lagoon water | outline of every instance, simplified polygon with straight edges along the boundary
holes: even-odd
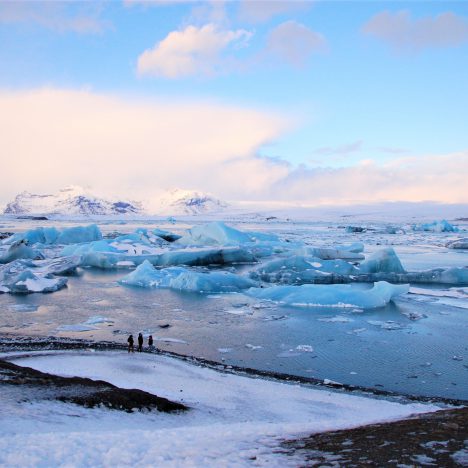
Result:
[[[415,285],[410,294],[399,297],[384,308],[363,311],[358,309],[317,307],[313,308],[286,307],[258,301],[241,294],[207,295],[121,286],[117,283],[129,270],[106,271],[86,268],[69,277],[68,288],[51,294],[0,295],[0,333],[69,337],[125,343],[128,333],[152,334],[158,348],[235,365],[323,379],[411,394],[468,399],[468,288],[462,287]],[[318,246],[349,243],[359,241],[365,243],[365,255],[387,245],[393,246],[407,270],[419,270],[444,266],[468,266],[468,252],[446,249],[445,243],[464,234],[412,232],[408,234],[385,234],[377,222],[368,232],[348,234],[338,223],[302,222],[263,222],[247,220],[232,224],[239,229],[273,232],[282,238]],[[135,223],[112,223],[99,225],[104,232],[131,232],[137,226],[145,225],[142,221]],[[2,231],[18,231],[32,226],[10,220],[5,222]],[[161,227],[180,232],[191,224],[162,225],[153,221],[144,227]],[[253,266],[244,265],[230,268],[245,271]]]

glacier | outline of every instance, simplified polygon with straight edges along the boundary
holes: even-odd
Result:
[[[409,290],[409,284],[399,285],[393,285],[385,281],[375,282],[372,289],[364,290],[355,288],[350,285],[332,284],[334,285],[312,285],[308,284],[297,286],[272,286],[268,288],[253,288],[249,289],[244,293],[257,299],[270,301],[285,305],[296,307],[336,307],[370,309],[381,307],[385,306],[390,301],[399,295],[406,294]]]
[[[241,290],[255,286],[254,282],[242,276],[227,272],[198,272],[182,267],[172,267],[159,270],[155,268],[147,259],[141,264],[135,270],[119,280],[119,284],[149,288],[153,287],[162,288],[168,288],[185,291],[204,293],[218,293],[237,292]]]

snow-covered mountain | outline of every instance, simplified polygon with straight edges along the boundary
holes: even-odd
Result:
[[[70,186],[60,190],[54,194],[35,194],[25,191],[17,195],[13,201],[7,204],[3,214],[26,215],[40,214],[47,215],[55,214],[64,215],[119,215],[138,214],[142,211],[140,203],[118,200],[109,200],[97,197],[91,194],[81,187],[75,186]]]
[[[175,189],[167,192],[156,201],[156,208],[157,212],[163,214],[186,215],[193,215],[219,212],[225,209],[228,205],[227,203],[218,199],[211,194],[192,190]]]

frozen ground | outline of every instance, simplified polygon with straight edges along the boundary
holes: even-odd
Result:
[[[21,401],[21,387],[4,385],[0,394],[0,466],[133,466],[137,465],[168,466],[297,466],[304,461],[299,453],[287,456],[279,445],[283,440],[320,432],[403,418],[413,414],[438,410],[434,405],[406,404],[315,389],[307,387],[226,374],[161,356],[121,352],[50,352],[9,355],[17,364],[65,376],[81,376],[104,380],[121,387],[141,389],[190,406],[192,410],[182,414],[147,413],[143,412],[123,413],[102,408],[86,409],[75,405],[44,400]]]
[[[142,331],[145,336],[152,334],[159,348],[237,365],[413,394],[468,399],[468,356],[466,343],[468,298],[467,285],[435,284],[412,284],[409,294],[398,296],[386,306],[374,309],[320,307],[298,308],[257,300],[244,294],[202,294],[155,288],[151,289],[123,287],[118,282],[133,269],[128,267],[112,270],[80,268],[77,274],[68,277],[68,287],[52,294],[10,295],[0,294],[0,333],[68,337],[125,342],[127,334]],[[363,242],[365,257],[384,247],[393,247],[406,270],[412,271],[437,268],[468,266],[468,251],[446,248],[447,242],[466,236],[467,223],[450,218],[450,222],[459,226],[460,233],[411,231],[411,225],[431,220],[426,214],[419,218],[384,217],[380,212],[339,218],[335,213],[325,218],[327,222],[306,219],[290,221],[281,212],[268,221],[260,214],[251,213],[247,216],[233,215],[225,221],[240,230],[277,234],[282,241],[320,248]],[[194,225],[201,225],[205,220],[190,218],[170,222],[161,219],[132,221],[124,220],[99,221],[99,227],[105,236],[117,231],[122,234],[134,232],[137,227],[160,228],[181,234]],[[84,223],[75,221],[44,221],[5,219],[0,220],[0,232],[18,232],[39,226],[62,228]],[[222,271],[243,275],[259,265],[233,265],[222,267]],[[283,255],[276,253],[260,259],[260,264]],[[346,226],[363,228],[362,232],[347,232]],[[392,235],[387,229],[390,220],[397,233]],[[46,251],[50,253],[61,251],[52,246]],[[367,289],[370,284],[352,286]]]

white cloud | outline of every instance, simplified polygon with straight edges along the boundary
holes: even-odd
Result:
[[[251,37],[251,33],[243,29],[234,31],[224,30],[219,30],[216,25],[210,23],[201,27],[189,26],[181,31],[174,31],[152,48],[145,51],[138,57],[137,71],[141,75],[160,76],[168,78],[177,78],[198,75],[209,76],[221,72],[223,61],[223,54],[229,46],[243,47]]]
[[[300,12],[308,9],[312,5],[312,1],[286,0],[242,0],[239,4],[239,17],[242,21],[246,21],[252,23],[262,23],[268,21],[275,16],[285,14],[290,14]]]
[[[437,47],[441,48],[458,46],[465,42],[468,42],[468,19],[457,15],[451,12],[446,12],[434,17],[429,17],[413,20],[408,11],[400,11],[396,13],[392,13],[388,11],[384,11],[371,18],[362,28],[363,33],[380,39],[399,51],[419,51],[423,49]]]
[[[271,31],[267,39],[267,50],[271,53],[296,66],[302,66],[313,54],[323,52],[327,50],[327,41],[321,34],[311,30],[302,24],[292,20],[282,23]]]
[[[191,103],[135,101],[81,91],[43,89],[18,92],[0,92],[0,127],[2,131],[0,150],[2,182],[0,186],[0,199],[4,204],[19,191],[29,190],[47,193],[70,184],[88,186],[103,194],[117,194],[143,199],[158,191],[173,187],[190,187],[214,192],[220,196],[248,194],[246,187],[256,189],[271,181],[276,168],[268,169],[269,163],[260,161],[254,156],[259,146],[276,138],[290,125],[283,118],[263,112],[231,105],[196,102]]]
[[[468,180],[468,151],[445,155],[435,155],[396,159],[389,163],[380,165],[372,161],[364,161],[354,166],[338,168],[309,168],[302,166],[292,171],[284,178],[272,185],[268,197],[273,198],[275,193],[281,193],[281,200],[300,201],[318,204],[335,204],[381,202],[386,201],[433,201],[451,203],[466,203],[466,180]]]
[[[36,25],[61,33],[69,31],[77,33],[88,34],[93,34],[100,33],[109,26],[109,22],[101,20],[100,16],[102,9],[99,2],[75,2],[33,1],[8,1],[0,2],[0,23],[8,24],[23,23]]]
[[[0,92],[0,127],[2,131],[0,142],[0,169],[2,176],[0,187],[0,202],[4,204],[20,191],[25,190],[48,193],[71,184],[91,187],[93,192],[104,195],[118,195],[134,199],[147,199],[168,188],[187,187],[210,192],[226,200],[251,200],[291,202],[314,205],[325,204],[365,203],[383,201],[435,201],[451,203],[466,203],[466,181],[468,177],[468,151],[452,154],[399,158],[384,164],[368,161],[344,168],[294,167],[283,160],[256,156],[260,147],[277,139],[290,128],[292,123],[269,113],[228,105],[197,102],[187,103],[129,100],[82,91],[44,89],[18,92]]]

